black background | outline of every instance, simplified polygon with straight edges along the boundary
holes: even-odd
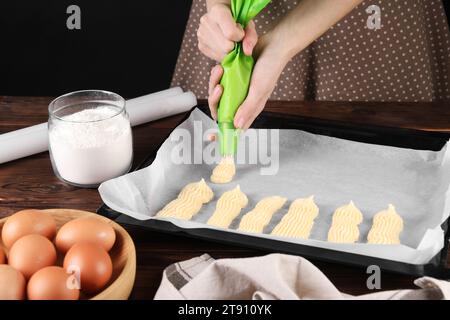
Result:
[[[167,88],[170,84],[191,4],[191,0],[17,0],[0,0],[0,95],[48,95],[53,96],[74,90],[87,89],[104,89],[114,91],[128,98]],[[81,7],[81,30],[68,30],[66,26],[66,9],[71,3]],[[448,17],[450,10],[450,0],[444,0]]]
[[[169,86],[191,5],[191,0],[40,0],[0,0],[0,95],[57,95],[70,91],[82,89],[104,89],[114,91],[128,98],[164,89]],[[77,4],[81,9],[81,30],[67,30],[66,21],[69,16],[65,11],[70,4]]]

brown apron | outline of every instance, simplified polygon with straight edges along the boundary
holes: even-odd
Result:
[[[450,101],[450,33],[444,9],[441,0],[368,0],[363,2],[343,19],[289,62],[280,77],[269,100],[318,100],[341,101]],[[217,63],[202,55],[198,50],[196,33],[200,18],[206,11],[205,0],[193,0],[191,11],[171,85],[181,86],[194,92],[200,100],[208,97],[208,82],[210,69]],[[259,34],[265,33],[272,22],[283,16],[297,4],[297,0],[273,0],[255,20]],[[381,10],[381,28],[369,28],[368,21],[373,13],[365,10],[371,5],[377,5]]]

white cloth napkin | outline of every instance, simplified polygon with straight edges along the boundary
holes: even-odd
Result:
[[[155,295],[155,299],[207,300],[212,299],[262,300],[279,299],[360,299],[383,300],[430,299],[443,299],[448,300],[450,296],[450,282],[427,277],[419,278],[414,282],[420,289],[384,291],[358,296],[353,296],[340,292],[322,272],[306,259],[296,256],[280,254],[271,254],[260,257],[215,260],[205,253],[204,255],[185,261],[173,264],[165,269],[160,287]]]

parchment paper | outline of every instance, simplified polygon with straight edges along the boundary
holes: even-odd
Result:
[[[256,202],[266,196],[277,195],[289,198],[284,207],[276,213],[263,234],[250,234],[256,237],[272,238],[280,241],[280,249],[286,241],[415,264],[425,264],[444,247],[444,234],[440,225],[450,214],[450,154],[447,143],[440,152],[407,149],[361,143],[308,133],[298,130],[279,130],[279,143],[273,147],[267,142],[268,154],[279,150],[279,169],[276,175],[261,175],[262,164],[238,164],[235,179],[229,184],[217,185],[210,182],[209,177],[215,164],[175,164],[170,160],[173,149],[180,146],[180,141],[173,141],[180,129],[188,129],[194,137],[192,141],[186,140],[182,143],[192,143],[196,150],[211,147],[210,142],[202,141],[203,137],[196,133],[194,121],[201,121],[203,130],[216,128],[216,124],[204,113],[196,108],[185,122],[175,129],[161,147],[154,162],[147,168],[105,182],[98,188],[102,199],[111,208],[138,220],[157,219],[153,217],[163,206],[176,197],[182,187],[203,177],[214,191],[215,197],[190,221],[167,219],[181,228],[206,228],[219,229],[204,224],[214,211],[217,200],[223,192],[239,185],[249,198],[249,204],[242,212],[227,231],[241,233],[237,228],[241,217],[255,206]],[[313,195],[320,211],[313,228],[310,238],[306,240],[271,236],[270,232],[286,213],[291,202],[297,198]],[[352,199],[365,216],[360,228],[360,238],[357,244],[335,244],[326,241],[332,215],[337,207],[346,204]],[[401,235],[401,245],[370,245],[366,243],[373,215],[386,208],[389,203],[393,203],[404,220],[404,229]],[[259,139],[267,139],[276,133],[270,129],[267,135],[258,135]],[[238,154],[245,153],[246,144],[240,144]],[[252,129],[245,134],[252,134]]]

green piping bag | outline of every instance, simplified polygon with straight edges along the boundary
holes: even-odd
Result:
[[[252,71],[254,64],[254,60],[252,56],[247,56],[244,54],[241,42],[234,44],[234,49],[225,57],[221,63],[223,70],[223,75],[220,83],[223,87],[223,91],[218,108],[218,118],[219,134],[220,152],[222,156],[231,156],[236,154],[238,138],[238,133],[234,125],[234,117],[237,110],[247,96]],[[231,9],[234,20],[245,28],[248,22],[254,18],[271,0],[231,0]]]

